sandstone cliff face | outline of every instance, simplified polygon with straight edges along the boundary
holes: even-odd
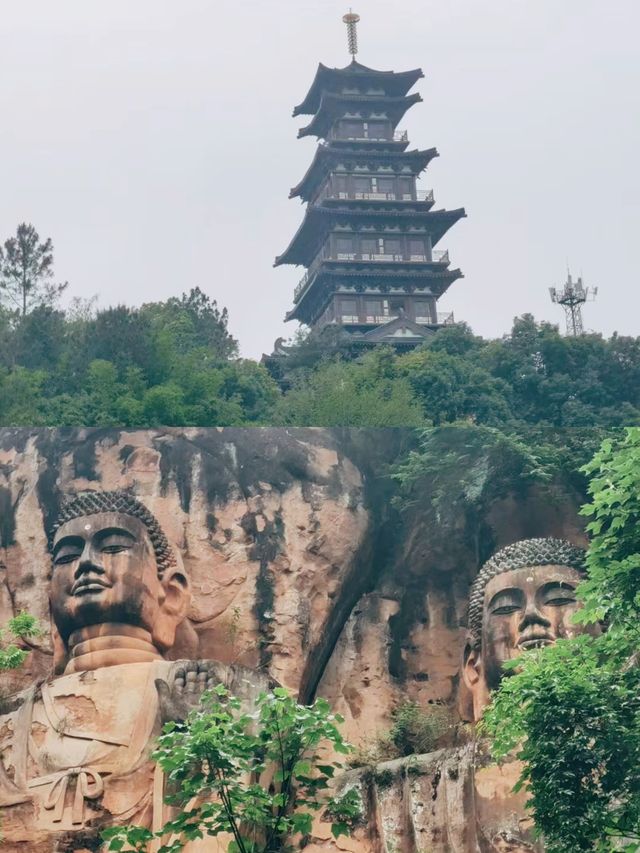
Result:
[[[459,677],[469,583],[492,550],[517,539],[532,536],[560,536],[582,543],[582,524],[577,513],[580,498],[561,485],[512,487],[507,478],[499,489],[492,488],[497,464],[483,461],[472,487],[462,496],[462,472],[450,471],[436,498],[432,479],[416,489],[413,505],[401,513],[390,501],[396,490],[387,468],[417,443],[410,430],[329,430],[315,429],[0,430],[0,624],[24,608],[49,625],[47,533],[63,494],[83,489],[131,488],[158,518],[192,582],[193,604],[171,658],[211,658],[256,669],[299,692],[302,701],[323,694],[346,719],[346,735],[356,744],[389,729],[393,708],[409,698],[424,706],[445,701],[464,716],[469,712]],[[309,850],[467,850],[463,847],[418,845],[427,819],[425,805],[433,759],[428,758],[425,772],[409,781],[405,771],[394,768],[393,782],[376,796],[375,817],[357,839],[333,844],[320,826]],[[46,637],[21,670],[1,676],[0,685],[4,697],[51,673],[51,648]],[[465,793],[449,787],[462,824],[466,818]]]

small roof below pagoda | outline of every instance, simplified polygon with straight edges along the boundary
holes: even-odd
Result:
[[[362,342],[381,344],[385,343],[394,344],[401,343],[418,342],[435,334],[435,331],[429,328],[418,324],[405,317],[398,317],[363,334],[361,338]]]
[[[344,68],[330,68],[320,63],[313,82],[302,103],[295,107],[293,111],[293,117],[303,114],[310,115],[316,113],[319,107],[323,92],[336,90],[340,88],[369,81],[373,84],[383,88],[386,94],[392,96],[404,96],[417,81],[425,75],[420,68],[404,72],[380,71],[369,68],[354,60]]]

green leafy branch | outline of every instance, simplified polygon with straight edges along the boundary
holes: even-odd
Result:
[[[310,833],[314,816],[323,813],[331,823],[334,837],[348,833],[360,817],[361,805],[353,790],[340,797],[329,796],[330,783],[341,764],[326,756],[328,752],[346,754],[352,749],[344,740],[338,727],[343,718],[332,714],[327,701],[319,699],[311,706],[301,706],[283,687],[259,695],[251,712],[243,711],[243,704],[221,685],[204,696],[200,706],[191,712],[185,723],[168,723],[160,736],[153,757],[164,773],[169,791],[166,802],[175,809],[175,815],[156,835],[141,827],[110,828],[102,833],[112,851],[128,849],[144,852],[154,837],[163,838],[160,853],[178,853],[188,841],[208,836],[229,835],[233,838],[228,847],[229,853],[278,853],[289,849],[286,841],[297,834],[304,836]]]
[[[8,621],[4,629],[0,630],[0,671],[12,670],[20,667],[29,653],[29,649],[34,647],[33,641],[41,636],[43,632],[36,618],[26,612],[20,612]],[[24,645],[30,647],[25,650]]]

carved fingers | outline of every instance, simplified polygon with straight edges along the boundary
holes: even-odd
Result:
[[[174,678],[174,688],[177,693],[200,697],[207,690],[209,690],[216,686],[215,666],[213,661],[203,660],[197,661],[188,661],[180,664],[176,670]]]
[[[213,689],[217,684],[219,680],[216,674],[214,661],[200,660],[198,661],[181,661],[177,663],[173,676],[170,680],[156,679],[156,687],[158,692],[161,718],[163,723],[168,721],[183,722],[187,717],[190,711],[198,705],[205,691]]]

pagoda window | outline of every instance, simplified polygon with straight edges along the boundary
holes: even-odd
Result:
[[[390,257],[388,259],[395,259],[402,254],[402,240],[394,238],[392,239],[386,237],[383,241],[383,254]]]
[[[401,199],[404,200],[411,200],[414,198],[413,189],[413,178],[408,178],[402,177],[398,179],[398,187]]]
[[[333,175],[333,192],[340,198],[348,198],[348,177],[345,175]]]
[[[377,192],[384,195],[386,199],[395,198],[395,178],[377,178]]]
[[[375,255],[378,253],[378,241],[373,238],[362,238],[360,242],[360,252],[362,260],[373,260]]]
[[[403,315],[405,311],[405,299],[396,297],[388,299],[388,310],[387,319],[394,319]]]
[[[356,198],[365,197],[370,194],[372,189],[371,178],[367,177],[354,177],[353,182],[354,193]]]
[[[432,308],[431,303],[425,300],[416,300],[414,304],[415,320],[418,323],[423,323],[427,324],[433,322],[432,313]]]
[[[385,322],[386,319],[384,315],[383,306],[383,301],[380,299],[367,299],[365,302],[365,323],[380,323]]]
[[[370,139],[379,139],[386,140],[390,138],[390,126],[388,121],[377,121],[369,121],[367,125],[367,137]]]
[[[360,121],[341,121],[339,128],[339,138],[350,139],[360,139],[364,138],[364,122]]]
[[[413,261],[427,261],[426,244],[424,238],[410,238],[408,241],[409,259]]]
[[[352,260],[355,258],[354,247],[354,239],[351,237],[336,237],[336,254],[338,260]]]
[[[342,298],[339,306],[340,314],[340,320],[344,323],[358,323],[359,319],[357,311],[357,299],[346,299]]]

